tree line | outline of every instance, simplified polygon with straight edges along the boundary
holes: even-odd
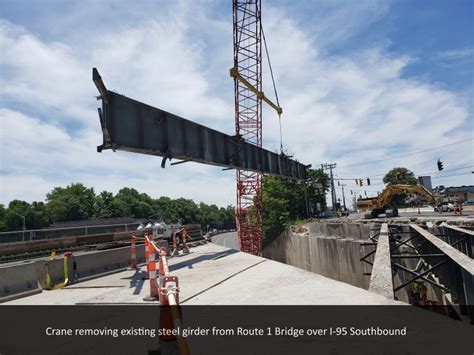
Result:
[[[174,199],[167,197],[153,198],[132,188],[125,187],[119,190],[117,194],[105,191],[96,194],[93,188],[87,187],[80,183],[74,183],[64,187],[56,187],[47,194],[45,202],[29,202],[18,200],[11,201],[6,208],[0,204],[0,231],[9,231],[22,230],[24,216],[26,229],[39,229],[48,227],[57,222],[61,222],[122,217],[128,217],[136,219],[152,219],[169,223],[178,223],[187,224],[200,223],[204,228],[227,229],[235,229],[235,211],[233,206],[219,207],[214,204],[209,205],[202,202],[198,204],[192,200],[183,198]],[[267,242],[280,234],[283,230],[296,221],[316,216],[317,211],[324,211],[326,207],[326,193],[329,188],[329,177],[321,170],[308,169],[308,179],[304,181],[298,181],[280,177],[263,176],[264,234]]]
[[[48,227],[57,222],[73,221],[121,217],[128,217],[136,219],[147,219],[151,217],[155,220],[163,221],[167,223],[177,223],[188,224],[199,223],[205,228],[228,229],[235,228],[234,206],[219,207],[214,204],[209,205],[202,202],[197,205],[193,200],[181,198],[175,199],[167,197],[151,198],[148,194],[139,192],[135,189],[126,187],[119,190],[117,194],[105,191],[96,194],[93,188],[89,188],[80,183],[74,183],[65,187],[56,187],[46,195],[46,202],[36,202],[29,203],[25,201],[15,200],[11,201],[6,208],[0,204],[0,231],[7,231],[22,230],[24,216],[26,229],[39,229]]]

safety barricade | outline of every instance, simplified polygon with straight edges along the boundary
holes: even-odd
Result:
[[[146,245],[147,243],[148,257],[147,268],[148,272],[148,276],[150,283],[150,295],[144,298],[145,301],[154,301],[159,299],[159,293],[157,280],[156,263],[155,257],[156,253],[155,247],[155,243],[150,239],[148,233],[145,237]]]
[[[136,269],[138,268],[137,263],[136,241],[136,237],[135,234],[132,234],[131,241],[131,251],[130,268],[132,269]]]
[[[142,279],[148,279],[149,277],[149,242],[150,240],[148,236],[148,232],[145,231],[143,235],[144,237],[144,246],[145,252],[146,270],[146,274],[144,278]]]
[[[180,335],[183,328],[182,321],[181,309],[179,305],[179,282],[178,277],[170,275],[167,259],[167,247],[158,247],[154,241],[149,238],[149,235],[145,235],[145,241],[148,245],[148,260],[149,268],[150,290],[150,297],[147,297],[143,300],[158,300],[160,305],[160,329],[176,329],[175,335],[171,332],[165,332],[160,336],[160,340],[169,344],[176,343],[180,354],[189,354],[189,351],[186,339]],[[155,256],[158,252],[158,274],[159,276],[157,284],[157,273]]]
[[[167,259],[167,248],[161,247],[159,250],[159,276],[160,285],[159,290],[160,312],[160,329],[175,329],[178,331],[176,336],[163,334],[159,339],[163,342],[172,342],[176,340],[180,354],[189,354],[188,344],[185,338],[181,336],[181,330],[183,329],[181,309],[179,303],[179,282],[178,277],[170,275]],[[155,250],[158,250],[154,241]]]

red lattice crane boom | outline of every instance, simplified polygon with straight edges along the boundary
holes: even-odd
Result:
[[[262,101],[268,103],[280,116],[283,110],[266,97],[262,91],[262,39],[265,40],[261,24],[261,0],[233,0],[233,13],[234,67],[230,70],[230,74],[234,79],[235,113],[235,126],[237,138],[262,148]],[[247,252],[256,255],[260,255],[263,235],[262,174],[238,169],[236,173],[237,183],[237,195],[236,218],[237,229],[241,251]]]
[[[231,70],[231,74],[234,78],[235,110],[235,125],[236,135],[247,142],[252,143],[260,147],[262,146],[262,104],[257,92],[262,92],[262,49],[261,26],[261,0],[245,1],[233,0],[233,32],[234,66]],[[263,235],[262,174],[240,170],[236,170],[237,190],[236,223],[240,246],[240,250],[256,255],[260,255]]]

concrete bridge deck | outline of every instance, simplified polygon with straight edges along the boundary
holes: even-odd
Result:
[[[209,243],[192,249],[190,254],[169,259],[170,273],[179,277],[180,287],[180,304],[201,305],[363,305],[384,305],[403,304],[357,287],[288,265]],[[87,281],[74,284],[63,289],[48,291],[7,302],[4,304],[44,305],[91,304],[151,304],[142,299],[149,295],[149,281],[141,279],[147,274],[143,265],[139,271],[130,270],[124,271]]]

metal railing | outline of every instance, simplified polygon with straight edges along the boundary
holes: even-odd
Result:
[[[32,241],[65,237],[87,236],[90,235],[112,233],[123,232],[135,230],[141,222],[133,222],[133,223],[102,225],[95,225],[75,227],[52,228],[48,229],[24,230],[16,231],[0,232],[0,243],[4,243],[28,241]]]

